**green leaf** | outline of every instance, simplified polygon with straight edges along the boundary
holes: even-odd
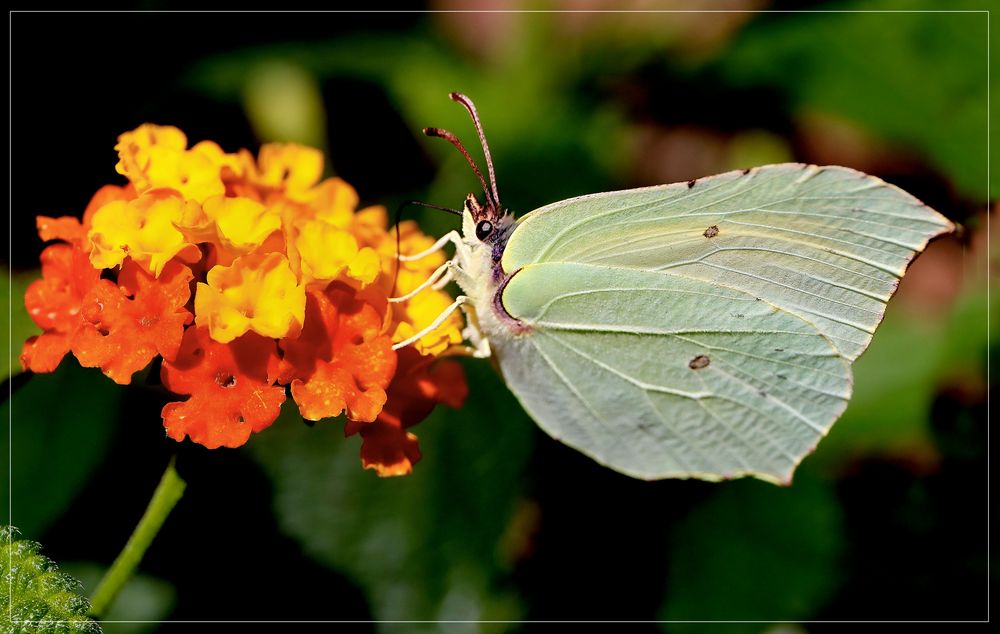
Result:
[[[505,388],[487,363],[466,364],[471,394],[461,412],[439,407],[431,417],[412,430],[419,434],[423,458],[408,477],[381,479],[360,467],[358,438],[343,439],[341,420],[323,421],[311,429],[302,424],[294,405],[287,407],[264,441],[247,445],[274,481],[274,506],[282,530],[300,541],[309,555],[353,578],[366,590],[376,620],[444,619],[471,620],[516,619],[521,612],[516,596],[499,587],[508,566],[498,545],[514,513],[520,490],[520,477],[531,450],[534,425],[521,411],[510,408]]]
[[[2,346],[4,361],[2,379],[19,374],[22,370],[17,357],[20,353],[21,347],[26,339],[41,332],[31,319],[24,305],[24,294],[28,286],[32,282],[40,277],[40,273],[36,271],[13,273],[0,266],[0,310],[2,314],[10,316],[10,337],[4,337]]]
[[[324,150],[326,143],[326,115],[320,88],[312,75],[296,65],[277,62],[263,63],[249,78],[243,92],[243,99],[248,117],[258,137],[266,142],[293,142]]]
[[[0,603],[2,607],[4,620],[10,624],[10,632],[59,633],[101,632],[100,626],[86,616],[90,606],[89,601],[81,594],[82,586],[76,579],[58,569],[57,565],[39,552],[41,545],[35,542],[20,539],[17,528],[5,525],[0,527],[0,580]]]
[[[989,176],[993,192],[1000,188],[1000,173],[987,174],[988,77],[987,64],[987,15],[983,13],[958,13],[919,11],[927,6],[913,0],[885,0],[878,2],[843,4],[843,8],[918,10],[913,12],[822,13],[762,16],[750,23],[723,55],[714,63],[725,80],[737,86],[775,85],[790,98],[793,108],[842,115],[856,122],[885,139],[918,151],[931,163],[944,170],[964,194],[985,200]]]
[[[844,551],[839,504],[829,483],[818,480],[806,470],[800,470],[793,485],[783,488],[752,480],[740,480],[721,485],[710,499],[692,511],[676,528],[670,540],[671,550],[666,599],[658,616],[665,620],[794,620],[809,618],[834,592],[840,581],[840,558]],[[743,630],[730,623],[714,625],[714,630],[727,633],[739,631],[760,632],[763,626],[746,624]],[[699,623],[697,632],[711,631],[712,627]],[[683,624],[671,625],[671,631],[684,631]]]
[[[28,534],[41,534],[56,520],[86,483],[90,474],[102,460],[110,444],[118,414],[118,405],[123,389],[95,370],[82,369],[72,358],[67,358],[54,373],[34,375],[7,400],[0,411],[2,419],[11,421],[11,495],[12,519]],[[8,507],[8,487],[1,487],[0,506],[5,514]],[[0,433],[0,454],[8,454],[9,435]]]

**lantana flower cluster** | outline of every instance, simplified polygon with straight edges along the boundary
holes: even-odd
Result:
[[[444,291],[428,287],[403,302],[388,301],[418,288],[445,259],[439,251],[415,261],[399,261],[396,254],[425,252],[434,242],[409,221],[389,230],[386,210],[378,205],[358,210],[359,194],[341,178],[322,179],[323,157],[319,150],[292,144],[264,144],[256,158],[246,150],[228,154],[210,140],[188,147],[187,137],[178,128],[147,124],[119,136],[117,172],[128,180],[127,186],[106,185],[94,195],[81,218],[38,216],[37,225],[41,240],[54,242],[41,253],[42,277],[27,289],[24,304],[43,333],[26,341],[20,359],[25,370],[51,373],[70,351],[82,366],[97,368],[121,385],[160,356],[160,380],[169,391],[187,398],[166,404],[161,414],[167,435],[178,441],[188,438],[208,448],[237,447],[274,422],[289,392],[304,419],[314,421],[346,414],[346,435],[360,434],[362,464],[384,476],[408,474],[421,455],[416,438],[408,429],[427,416],[438,402],[459,408],[468,392],[460,364],[443,358],[461,342],[462,321],[458,313],[411,345],[394,352],[392,346],[426,328],[452,301]]]

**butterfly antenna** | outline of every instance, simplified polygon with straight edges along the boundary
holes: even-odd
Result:
[[[495,206],[498,206],[498,202],[494,199],[490,189],[487,185],[482,173],[468,151],[458,138],[452,133],[442,129],[430,127],[422,129],[426,136],[442,138],[448,141],[460,151],[476,174],[487,197],[491,199]]]
[[[469,113],[477,130],[487,165],[490,182],[492,189],[492,198],[498,210],[500,206],[494,167],[489,148],[479,116],[475,107],[471,99],[463,94],[457,92],[453,92],[448,95],[451,99],[463,105]]]
[[[394,296],[398,279],[398,275],[400,268],[401,233],[399,229],[399,225],[403,210],[407,207],[413,205],[440,210],[462,217],[463,211],[420,201],[412,200],[403,203],[398,207],[395,213],[394,224],[396,231],[396,250],[395,267],[392,287],[390,293],[390,297]]]

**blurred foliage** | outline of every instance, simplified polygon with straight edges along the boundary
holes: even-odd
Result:
[[[923,11],[928,6],[916,0],[843,3],[838,8],[918,10],[912,13],[822,13],[775,16],[749,24],[722,56],[712,62],[726,82],[734,86],[772,86],[780,88],[795,111],[814,110],[841,115],[893,142],[921,153],[951,178],[957,188],[970,197],[984,200],[987,190],[987,130],[989,97],[1000,97],[997,85],[988,96],[987,21],[982,13],[942,13]],[[1000,191],[1000,174],[989,174],[991,191]],[[992,141],[999,141],[997,126],[993,126]]]
[[[59,634],[68,634],[84,632],[101,632],[101,627],[86,616],[90,603],[81,593],[82,589],[81,583],[65,572],[60,572],[56,563],[40,553],[41,545],[36,542],[21,539],[18,530],[10,526],[0,525],[0,588],[0,603],[3,618],[10,633]]]
[[[280,140],[284,142],[298,143],[324,150],[327,131],[323,100],[318,84],[313,76],[294,65],[278,63],[264,63],[248,78],[243,89],[247,114],[259,138]]]
[[[842,533],[840,506],[830,483],[804,468],[799,470],[791,487],[783,488],[750,479],[726,484],[676,526],[670,537],[671,548],[668,590],[658,618],[674,621],[707,620],[807,620],[817,607],[829,600],[843,579],[841,563],[846,546]],[[687,626],[691,631],[748,632],[761,631],[761,625],[745,625],[726,624]],[[683,627],[675,626],[670,631],[686,631]]]
[[[103,460],[116,426],[122,389],[98,372],[81,368],[73,360],[65,360],[53,374],[31,376],[0,409],[0,416],[11,423],[10,438],[5,434],[0,435],[0,454],[7,455],[10,446],[17,449],[12,454],[10,491],[5,485],[0,493],[0,507],[6,511],[10,502],[14,520],[27,533],[40,536],[71,503],[87,482],[88,477]]]
[[[511,408],[501,380],[484,364],[468,364],[468,379],[475,390],[460,412],[439,407],[431,417],[416,428],[425,455],[410,477],[382,479],[360,468],[358,438],[343,439],[340,421],[320,421],[312,429],[303,424],[295,407],[287,407],[268,434],[268,441],[248,445],[274,481],[274,509],[284,530],[301,541],[308,554],[344,572],[361,584],[372,603],[373,618],[384,620],[503,620],[521,617],[517,600],[502,578],[512,561],[497,547],[515,511],[524,467],[531,449],[532,423],[524,414]]]

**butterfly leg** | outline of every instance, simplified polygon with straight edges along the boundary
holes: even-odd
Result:
[[[461,307],[469,301],[469,298],[465,296],[458,296],[454,302],[437,316],[429,325],[405,340],[397,343],[392,346],[393,350],[397,350],[413,343],[417,341],[440,326],[453,312]]]
[[[403,255],[398,256],[400,261],[415,261],[439,251],[449,242],[456,245],[456,248],[461,248],[462,242],[460,234],[457,231],[453,230],[445,234],[430,247],[424,251],[413,254]]]
[[[422,291],[429,287],[436,289],[440,289],[449,282],[452,276],[451,265],[451,261],[449,261],[439,267],[423,282],[411,291],[401,296],[395,297],[389,297],[388,303],[399,303],[410,299]]]
[[[462,333],[463,339],[471,343],[471,345],[463,346],[465,353],[475,358],[489,358],[492,354],[491,348],[488,339],[482,335],[475,310],[469,310],[467,306],[463,305],[462,310],[466,318],[466,327]]]

